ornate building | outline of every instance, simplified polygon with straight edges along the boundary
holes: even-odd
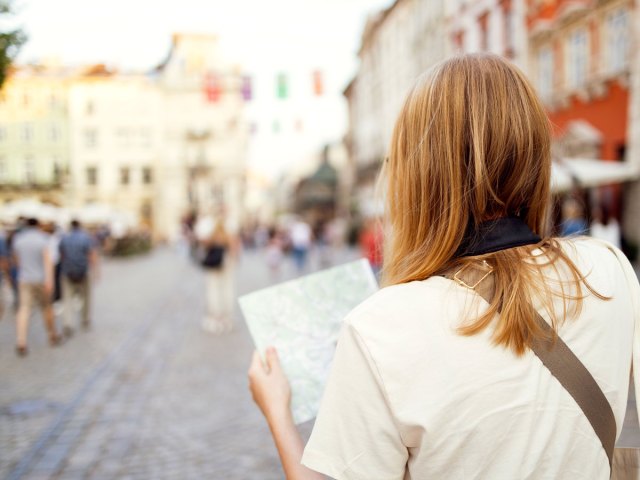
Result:
[[[104,207],[126,213],[137,225],[148,228],[157,238],[175,239],[180,233],[181,219],[190,214],[225,215],[229,225],[238,226],[242,216],[246,149],[248,130],[244,120],[240,70],[222,57],[216,36],[180,34],[174,36],[171,50],[165,62],[152,73],[127,74],[109,70],[102,65],[76,70],[50,69],[35,67],[20,69],[9,80],[0,103],[0,203],[26,197],[57,204],[75,211],[89,206]]]

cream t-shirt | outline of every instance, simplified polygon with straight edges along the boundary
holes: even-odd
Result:
[[[519,358],[509,350],[491,344],[491,331],[468,337],[457,334],[455,328],[472,308],[485,309],[487,304],[475,293],[444,277],[433,278],[384,288],[352,311],[345,321],[318,417],[301,463],[338,480],[455,479],[609,479],[608,459],[596,434],[577,404],[532,351]],[[561,337],[593,375],[613,408],[619,436],[626,408],[632,355],[640,359],[640,285],[628,260],[603,241],[582,239],[562,240],[563,248],[596,291],[613,298],[605,302],[588,293],[579,317],[567,321],[558,329]],[[640,368],[636,368],[636,389],[640,384]],[[560,278],[569,278],[566,269],[560,268]],[[548,320],[548,315],[540,308],[540,314]]]

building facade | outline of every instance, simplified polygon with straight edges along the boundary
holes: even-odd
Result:
[[[445,58],[450,50],[445,35],[444,4],[442,0],[427,2],[420,0],[397,0],[387,9],[369,18],[363,33],[359,53],[360,66],[356,75],[343,92],[348,102],[349,126],[346,141],[353,173],[357,209],[364,215],[373,215],[380,210],[375,187],[377,174],[387,153],[392,132],[403,102],[409,90],[420,74],[439,61]]]
[[[14,71],[3,88],[0,98],[0,203],[8,202],[28,196],[47,202],[60,205],[63,201],[63,187],[66,182],[70,164],[70,126],[68,106],[69,80],[67,73],[61,68],[40,66],[19,68]]]
[[[138,223],[153,230],[157,224],[154,207],[157,203],[157,179],[162,149],[162,96],[152,80],[143,75],[126,75],[111,73],[98,66],[76,76],[70,88],[69,103],[71,159],[70,174],[67,190],[68,206],[75,209],[92,204],[108,205],[116,210],[131,213],[138,219]]]
[[[531,0],[527,14],[529,40],[531,76],[547,108],[557,138],[561,139],[567,134],[569,142],[563,153],[568,156],[589,156],[606,160],[624,160],[627,147],[627,137],[629,126],[629,114],[631,67],[631,47],[633,39],[632,19],[634,14],[633,0],[612,0],[596,2],[591,0],[573,1],[566,0],[546,1]]]
[[[526,71],[528,57],[526,25],[525,20],[526,0],[454,0],[446,3],[446,17],[447,39],[450,44],[452,53],[465,53],[488,52],[503,56],[511,60]]]
[[[167,217],[161,229],[174,238],[179,226],[172,219],[189,212],[215,216],[225,215],[228,227],[235,229],[239,228],[243,213],[245,182],[245,165],[249,128],[243,115],[242,76],[239,68],[229,63],[222,57],[216,37],[207,35],[174,35],[172,50],[167,59],[157,70],[157,81],[163,97],[163,131],[164,139],[161,171],[163,176],[159,194],[159,207]]]
[[[242,220],[244,199],[245,163],[248,129],[243,117],[242,78],[240,70],[222,58],[216,36],[183,34],[174,36],[171,50],[165,62],[154,71],[146,74],[119,73],[98,65],[78,70],[51,70],[39,67],[21,69],[10,78],[0,102],[0,202],[29,197],[67,207],[73,212],[93,206],[125,213],[139,226],[151,231],[157,239],[176,239],[181,231],[181,220],[188,215],[224,215],[229,225],[238,226]]]

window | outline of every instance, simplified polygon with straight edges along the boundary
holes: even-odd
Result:
[[[116,130],[116,135],[119,145],[124,146],[129,146],[130,142],[130,132],[127,128],[123,127],[121,127]]]
[[[553,91],[553,75],[554,65],[553,50],[549,47],[543,47],[538,53],[538,88],[540,96],[545,100],[549,100],[552,95]]]
[[[505,56],[508,58],[515,58],[516,33],[518,29],[517,20],[518,17],[514,14],[510,4],[505,1],[504,12],[504,25],[505,33],[504,37],[505,41]]]
[[[60,165],[58,158],[54,157],[53,160],[53,182],[56,184],[60,184],[62,180],[62,168]]]
[[[124,186],[126,186],[130,184],[130,168],[128,167],[121,167],[120,170],[120,184]]]
[[[486,12],[478,17],[478,21],[480,40],[479,44],[480,48],[480,51],[487,51],[489,46],[489,40],[488,38],[489,34],[488,30],[489,24],[488,26],[489,18],[489,12]]]
[[[143,184],[148,185],[152,184],[153,182],[153,172],[151,167],[144,167],[142,171]]]
[[[27,184],[34,184],[36,180],[36,166],[33,157],[29,156],[25,160],[25,180]]]
[[[87,183],[89,185],[97,185],[98,181],[98,171],[96,167],[89,167],[86,169]]]
[[[143,147],[147,147],[151,146],[152,142],[152,137],[151,132],[149,128],[142,128],[140,131],[140,145]]]
[[[28,123],[25,123],[22,128],[22,140],[27,143],[30,143],[33,139],[33,128],[32,124]]]
[[[618,72],[624,69],[627,65],[627,61],[629,45],[630,32],[628,26],[628,14],[626,10],[622,9],[618,9],[611,13],[606,20],[606,46],[607,64],[609,72]]]
[[[570,34],[568,41],[568,79],[570,88],[580,88],[586,83],[588,70],[589,49],[588,48],[588,35],[586,29],[579,29]]]
[[[50,140],[55,143],[56,142],[59,140],[60,136],[60,132],[57,126],[56,125],[52,125],[50,131]]]
[[[84,136],[85,146],[88,148],[93,148],[97,147],[98,133],[96,129],[86,129],[84,132]]]

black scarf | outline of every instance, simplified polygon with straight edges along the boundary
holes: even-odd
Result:
[[[532,231],[529,227],[520,217],[510,216],[483,222],[476,227],[471,223],[467,229],[463,240],[455,255],[457,257],[474,256],[486,254],[515,247],[539,243],[542,239]]]

